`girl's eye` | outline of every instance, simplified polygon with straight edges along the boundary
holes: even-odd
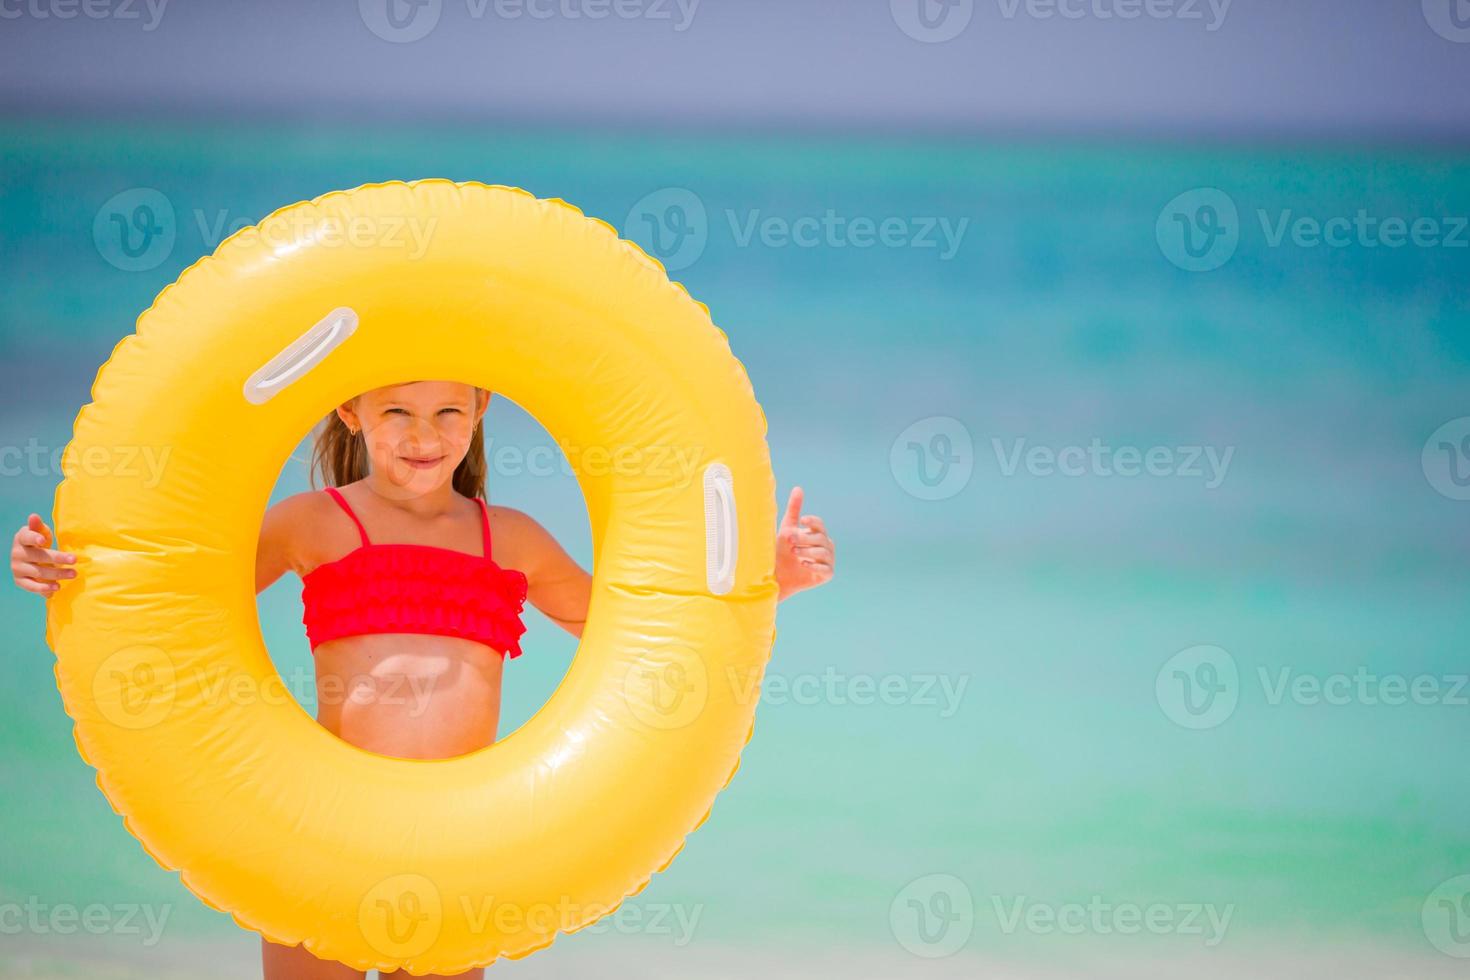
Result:
[[[407,414],[407,410],[400,408],[391,408],[386,410],[385,414],[391,414],[398,413]]]
[[[459,408],[445,408],[440,410],[440,414],[447,412],[456,413],[460,413],[461,411]]]

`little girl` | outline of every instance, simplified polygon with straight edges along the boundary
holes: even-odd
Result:
[[[461,756],[496,741],[504,658],[519,656],[524,600],[579,638],[589,603],[591,578],[540,524],[521,511],[485,504],[486,465],[481,424],[491,393],[459,382],[419,381],[370,390],[327,415],[314,444],[313,467],[329,488],[293,495],[266,510],[257,548],[256,588],[259,593],[290,569],[303,580],[304,622],[314,656],[318,692],[335,692],[318,698],[318,722],[347,742],[384,755],[423,759]],[[776,570],[780,599],[827,582],[833,575],[834,549],[820,518],[801,515],[802,491],[794,487],[778,532]],[[35,513],[13,538],[12,569],[17,586],[47,597],[76,575],[74,554],[51,550],[52,531]],[[342,964],[320,960],[302,948],[262,942],[265,980],[347,980],[366,976]],[[458,975],[481,979],[482,969]],[[398,970],[382,977],[408,977]]]

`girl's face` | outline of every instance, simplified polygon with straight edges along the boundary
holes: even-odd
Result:
[[[370,390],[336,409],[340,418],[352,429],[360,429],[365,439],[371,472],[387,485],[378,489],[399,492],[405,497],[427,494],[452,480],[455,470],[469,450],[471,438],[488,405],[490,392],[463,383],[442,381],[421,381]]]

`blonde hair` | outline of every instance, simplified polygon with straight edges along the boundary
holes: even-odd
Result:
[[[321,476],[327,486],[338,487],[363,479],[368,475],[368,455],[364,436],[360,430],[354,434],[334,410],[325,417],[314,438],[310,479],[312,488],[317,489],[317,475]],[[487,469],[484,446],[482,418],[476,425],[465,457],[456,468],[452,481],[453,490],[472,499],[485,496]],[[477,396],[482,389],[476,387]]]

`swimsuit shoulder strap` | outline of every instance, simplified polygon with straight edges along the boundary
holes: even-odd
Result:
[[[369,545],[370,541],[364,527],[358,518],[339,491],[333,487],[326,487],[326,491],[347,514],[358,528],[363,545]]]
[[[481,507],[482,515],[482,545],[483,557],[487,559],[491,557],[491,538],[489,521],[488,516],[488,506],[483,498],[475,498]]]

